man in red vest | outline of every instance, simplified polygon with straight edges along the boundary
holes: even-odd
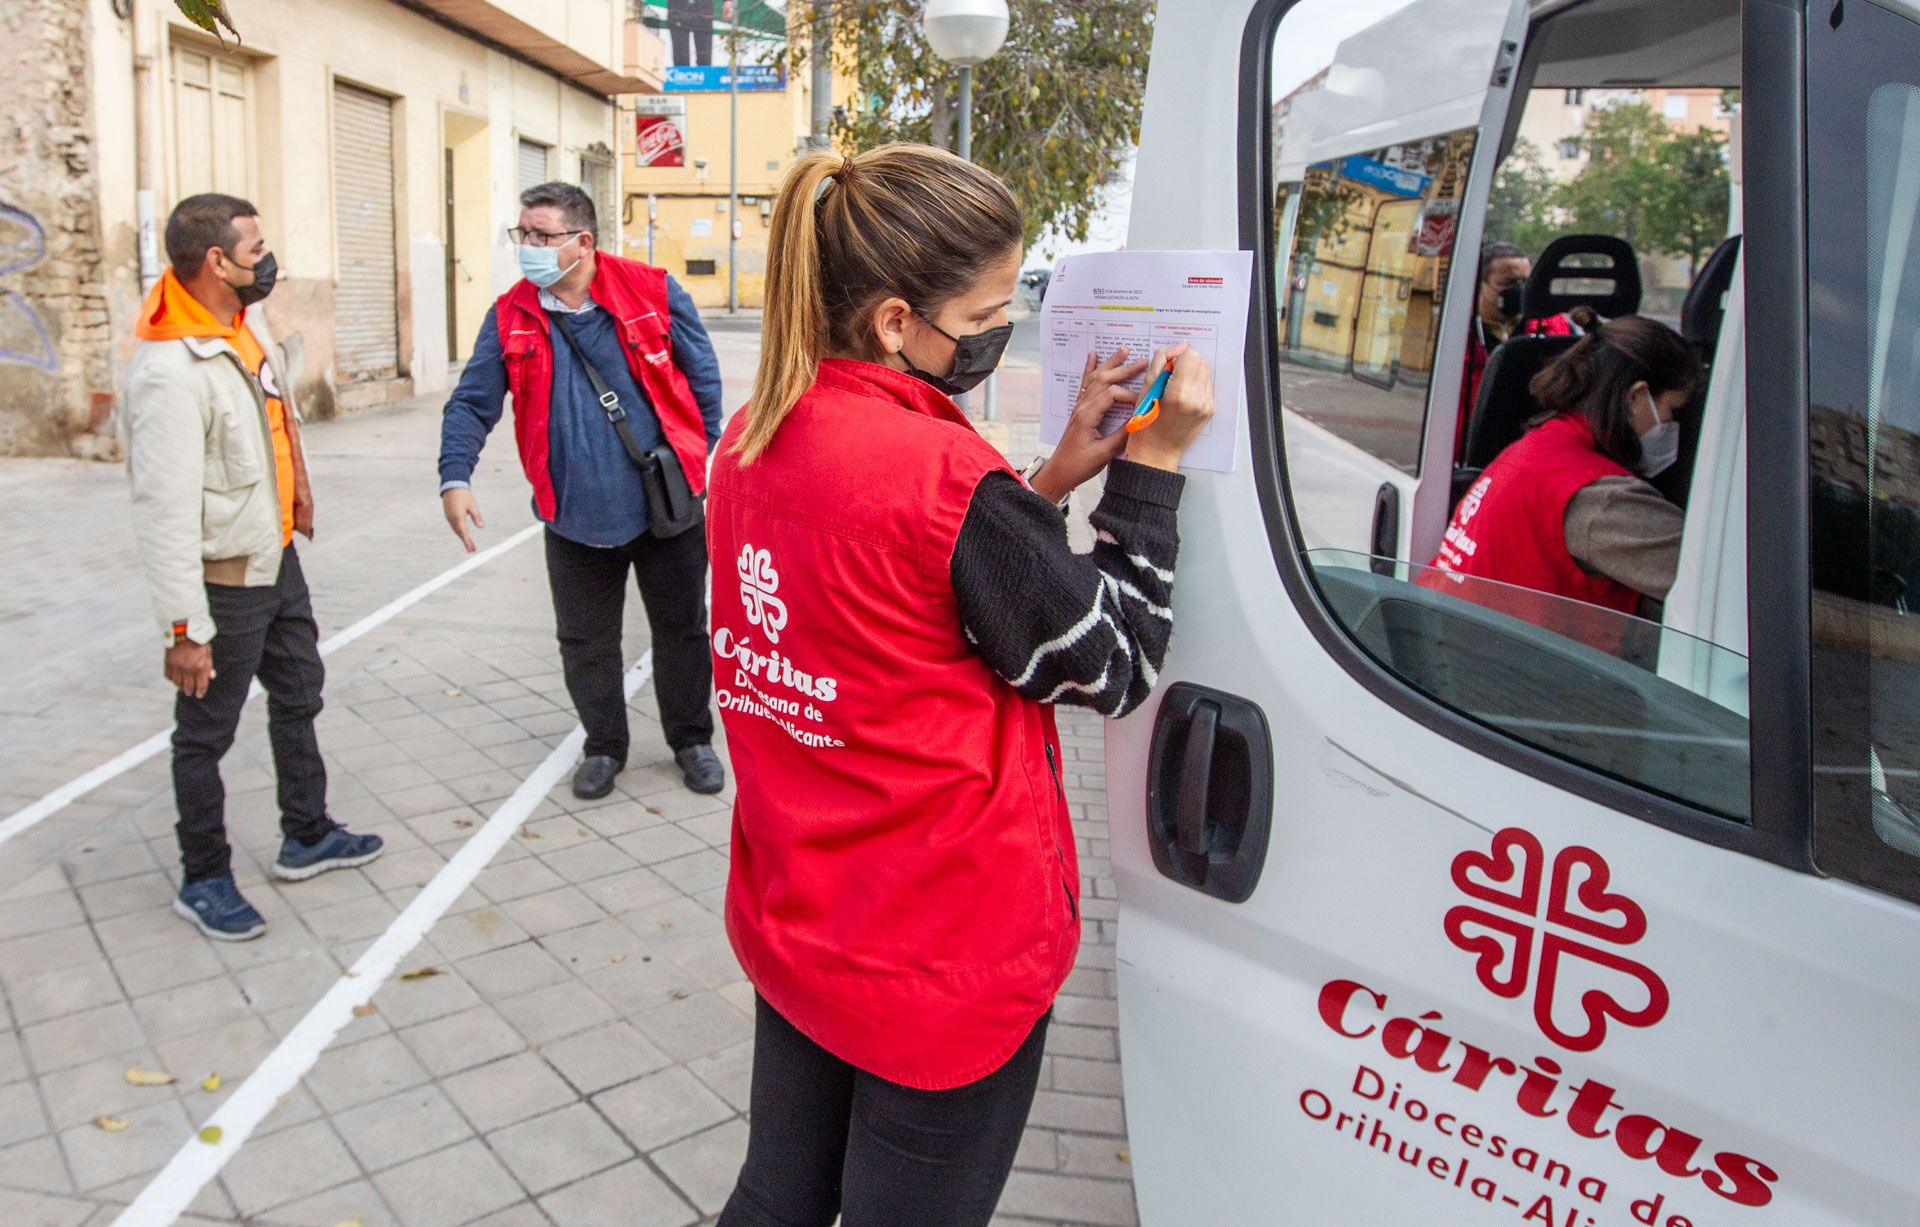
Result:
[[[445,412],[439,465],[444,515],[470,553],[475,547],[469,527],[485,527],[470,482],[484,442],[512,393],[515,436],[537,515],[546,525],[546,556],[566,684],[586,732],[585,758],[573,780],[574,795],[589,799],[608,795],[629,751],[621,635],[627,573],[633,572],[646,608],[652,640],[655,693],[664,734],[689,789],[710,794],[724,787],[725,771],[712,748],[711,663],[706,633],[706,556],[702,517],[664,522],[657,513],[659,469],[675,469],[696,498],[705,492],[707,457],[721,429],[722,384],[712,346],[690,297],[661,269],[597,250],[597,217],[591,197],[574,185],[549,182],[522,193],[519,225],[511,230],[523,276],[491,309]]]

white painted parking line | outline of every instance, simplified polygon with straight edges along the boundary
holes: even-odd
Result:
[[[89,792],[154,757],[169,745],[172,729],[158,733],[33,802],[0,821],[0,845],[62,809]],[[323,641],[318,648],[323,657],[348,645],[440,589],[532,538],[542,526],[534,523],[494,546],[471,556]],[[249,691],[249,701],[262,692],[256,681]]]
[[[585,731],[578,724],[416,896],[389,927],[205,1123],[220,1130],[217,1143],[190,1138],[114,1222],[114,1227],[168,1227],[180,1216],[286,1094],[293,1089],[352,1018],[354,1009],[369,1002],[398,966],[515,833],[538,804],[564,778],[584,748]],[[625,693],[629,700],[652,676],[652,651],[648,649],[625,676]]]

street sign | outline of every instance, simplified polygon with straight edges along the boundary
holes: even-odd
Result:
[[[658,196],[650,192],[647,197],[647,216],[650,222],[658,219]]]

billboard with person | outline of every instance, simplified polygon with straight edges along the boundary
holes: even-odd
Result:
[[[669,56],[663,87],[668,92],[724,92],[736,86],[729,73],[729,64],[737,62],[739,91],[777,91],[785,88],[784,74],[777,62],[788,38],[785,0],[643,0],[642,21],[663,32]],[[737,37],[737,57],[727,43]]]

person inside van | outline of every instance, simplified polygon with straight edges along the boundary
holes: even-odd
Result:
[[[1633,615],[1647,602],[1664,600],[1676,576],[1684,513],[1648,482],[1678,460],[1681,430],[1675,416],[1688,404],[1702,370],[1696,354],[1677,332],[1644,317],[1628,316],[1602,324],[1534,378],[1529,391],[1545,411],[1522,438],[1502,452],[1461,500],[1431,567],[1451,575],[1495,581]]]
[[[1577,314],[1560,313],[1542,319],[1522,320],[1522,293],[1534,267],[1525,250],[1509,242],[1496,242],[1486,245],[1481,252],[1475,314],[1469,330],[1468,348],[1456,429],[1455,461],[1464,457],[1469,426],[1481,383],[1493,350],[1512,335],[1573,336],[1597,323],[1597,317],[1584,308]]]
[[[1033,1102],[1053,1000],[1074,964],[1080,932],[1079,877],[1052,704],[1071,703],[1119,717],[1151,693],[1169,641],[1183,452],[1212,416],[1211,369],[1180,345],[1143,360],[1088,361],[1065,439],[1044,463],[1018,474],[950,399],[983,381],[1005,350],[1024,237],[1020,207],[1000,178],[941,149],[897,143],[849,157],[814,153],[787,173],[770,227],[762,354],[750,403],[731,420],[714,459],[708,509],[710,554],[719,570],[712,605],[718,696],[738,781],[724,918],[734,951],[757,996],[748,1154],[719,1222],[725,1226],[982,1227],[992,1218]],[[1158,418],[1140,432],[1101,434],[1102,416],[1136,399],[1122,384],[1172,365]],[[1105,469],[1090,555],[1071,550],[1060,505],[1073,488]]]

